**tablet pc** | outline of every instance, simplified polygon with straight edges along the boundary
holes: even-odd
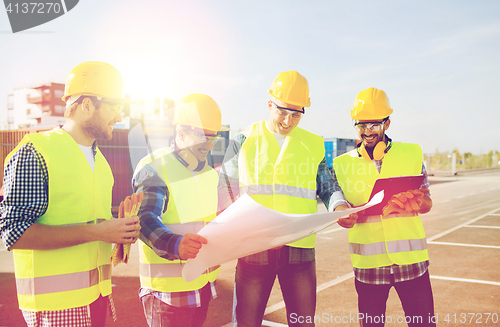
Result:
[[[365,216],[374,215],[382,215],[382,210],[394,194],[414,189],[419,189],[422,184],[425,175],[418,175],[416,176],[405,176],[393,177],[381,179],[377,179],[373,188],[369,199],[371,200],[373,196],[382,190],[384,190],[384,198],[381,203],[367,209],[364,214]]]

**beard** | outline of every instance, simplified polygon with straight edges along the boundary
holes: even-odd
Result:
[[[368,144],[366,139],[367,135],[366,134],[362,134],[361,136],[361,140],[363,141],[364,146],[368,149],[372,149],[380,142],[384,140],[384,133],[380,134],[376,134],[374,139],[370,141],[370,144]],[[374,136],[373,134],[370,136]]]
[[[112,137],[112,133],[109,133],[107,123],[105,126],[105,123],[98,113],[98,110],[95,110],[91,118],[83,123],[82,128],[83,132],[89,136],[94,139],[110,140]]]

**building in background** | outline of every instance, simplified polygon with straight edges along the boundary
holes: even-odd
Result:
[[[7,100],[7,120],[3,124],[3,129],[15,130],[21,128],[25,128],[40,125],[53,125],[64,124],[65,120],[64,116],[65,104],[61,99],[64,94],[64,89],[65,85],[60,83],[47,83],[36,87],[16,89],[13,93],[8,95]]]

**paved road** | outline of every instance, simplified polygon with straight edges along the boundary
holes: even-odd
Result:
[[[444,177],[431,177],[431,190],[434,206],[430,213],[422,216],[428,240],[431,262],[430,271],[435,300],[435,307],[439,326],[500,326],[500,232],[500,171],[490,173]],[[356,326],[357,301],[347,243],[347,231],[336,227],[320,232],[317,241],[317,269],[318,283],[317,326]],[[114,296],[119,319],[116,323],[108,321],[107,326],[134,327],[146,326],[137,292],[139,286],[138,277],[137,252],[134,246],[131,262],[127,265],[120,265],[113,270]],[[23,326],[23,319],[17,307],[11,254],[2,249],[0,253],[0,326]],[[205,327],[217,327],[229,325],[231,314],[235,261],[224,264],[217,285],[219,297],[212,301]],[[286,314],[277,282],[269,300],[263,326],[286,326]],[[385,326],[406,326],[398,322],[404,315],[396,293],[391,290],[386,313],[393,321]]]

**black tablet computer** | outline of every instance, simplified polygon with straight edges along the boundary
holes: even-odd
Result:
[[[381,203],[378,204],[365,210],[364,216],[375,215],[382,215],[382,210],[388,202],[392,197],[394,195],[406,191],[414,189],[419,189],[424,179],[424,175],[418,175],[416,176],[405,176],[393,177],[381,179],[377,179],[373,188],[370,197],[370,201],[373,196],[382,190],[384,190],[384,198]]]

